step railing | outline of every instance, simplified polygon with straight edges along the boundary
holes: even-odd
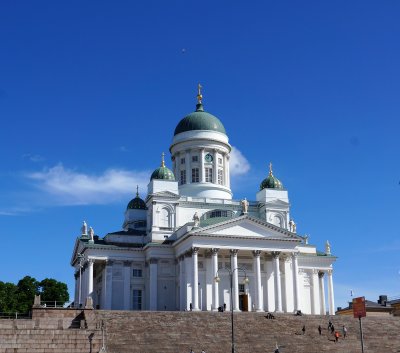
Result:
[[[0,319],[32,319],[32,316],[31,312],[26,313],[12,312],[0,312]]]

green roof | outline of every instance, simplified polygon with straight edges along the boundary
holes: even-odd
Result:
[[[128,203],[127,208],[128,209],[138,209],[145,210],[146,208],[145,202],[137,195],[137,196]]]
[[[260,190],[266,189],[284,189],[283,185],[280,180],[273,175],[272,168],[272,163],[270,163],[270,167],[269,174],[261,183],[260,186]]]
[[[156,179],[169,180],[175,181],[175,179],[174,175],[172,171],[166,167],[158,167],[152,174],[150,180]]]
[[[207,112],[205,112],[202,104],[198,103],[196,106],[196,111],[191,113],[185,117],[180,121],[176,127],[174,134],[175,135],[183,132],[197,130],[207,130],[216,131],[221,133],[226,134],[226,131],[222,123],[218,118],[211,114]]]

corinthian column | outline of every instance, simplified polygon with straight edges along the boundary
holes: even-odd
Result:
[[[233,309],[235,311],[240,311],[239,306],[239,298],[238,277],[238,273],[237,266],[238,268],[237,260],[237,256],[238,250],[236,249],[232,249],[231,251],[230,249],[231,257],[231,261],[232,281]]]
[[[328,289],[329,307],[329,313],[330,315],[334,315],[335,314],[334,301],[333,279],[332,276],[333,270],[329,270],[327,271],[328,277]]]
[[[89,296],[93,298],[93,270],[94,260],[92,259],[88,259],[88,285],[87,289],[88,289],[87,295],[89,298]]]
[[[260,312],[263,311],[263,306],[261,282],[261,275],[260,256],[261,252],[260,250],[257,250],[253,251],[254,260],[254,264],[256,279],[256,311]]]
[[[324,272],[320,271],[318,275],[319,277],[319,283],[320,301],[320,314],[322,315],[326,315],[326,310],[325,297],[324,278]]]
[[[293,279],[294,291],[294,310],[295,312],[299,310],[302,310],[300,309],[299,296],[299,288],[298,269],[298,253],[293,253],[292,256]]]
[[[212,311],[217,311],[219,306],[219,286],[217,281],[213,280],[213,284],[212,288],[213,292],[212,309]],[[219,249],[218,248],[214,248],[210,250],[212,251],[212,264],[213,278],[215,278],[217,274],[218,268],[218,253]]]
[[[274,274],[275,294],[275,311],[278,312],[282,312],[282,302],[281,283],[279,265],[279,256],[280,252],[272,252],[273,258],[274,270]]]
[[[193,311],[199,311],[198,292],[198,254],[199,248],[194,247],[196,248],[192,248],[193,271],[193,285],[192,289],[193,297]]]
[[[156,259],[150,259],[150,294],[150,304],[149,309],[153,311],[157,311],[157,298],[158,294],[157,291],[158,271],[158,260]]]

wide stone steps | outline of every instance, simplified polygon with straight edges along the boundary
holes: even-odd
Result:
[[[33,320],[0,320],[0,353],[98,353],[102,345],[100,328],[103,322],[105,329],[107,353],[189,353],[191,348],[197,353],[203,349],[208,353],[222,353],[231,352],[231,316],[229,312],[220,313],[210,312],[144,312],[89,310],[82,312],[71,312],[60,310],[47,310],[35,314]],[[286,314],[274,314],[276,319],[267,319],[265,313],[251,313],[234,313],[234,330],[236,346],[236,353],[251,353],[274,352],[276,342],[280,347],[280,353],[361,353],[359,321],[350,317],[332,315],[331,320],[337,330],[342,334],[342,324],[348,328],[348,337],[336,343],[333,336],[327,329],[329,316],[297,316]],[[363,319],[363,325],[365,353],[400,353],[400,317],[368,317]],[[321,336],[318,332],[319,324],[324,329]],[[305,335],[301,332],[304,324],[306,328]],[[77,317],[80,324],[76,329]]]
[[[189,352],[191,347],[197,353],[203,349],[208,353],[231,352],[231,317],[229,312],[221,313],[190,312],[118,312],[96,311],[96,320],[104,320],[106,327],[108,353],[114,353]],[[234,313],[234,322],[236,349],[236,353],[247,352],[273,352],[277,342],[281,348],[281,352],[300,353],[318,353],[322,352],[355,353],[361,352],[361,347],[359,333],[359,321],[350,317],[336,316],[330,319],[341,334],[343,323],[348,329],[348,336],[345,340],[341,337],[337,344],[327,328],[329,318],[325,316],[311,316],[275,315],[276,319],[266,319],[263,313]],[[385,318],[369,317],[363,319],[364,343],[365,352],[388,353],[400,352],[400,318]],[[318,324],[324,328],[321,337],[318,332]],[[306,333],[302,334],[302,326],[306,325]]]

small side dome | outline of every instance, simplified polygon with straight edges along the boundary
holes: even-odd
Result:
[[[173,173],[170,169],[165,166],[164,155],[164,153],[162,153],[162,159],[161,166],[155,170],[153,172],[150,178],[150,181],[154,179],[168,180],[175,181],[175,178]]]
[[[280,180],[273,175],[272,168],[272,163],[270,163],[269,169],[269,173],[268,177],[263,180],[260,185],[260,190],[267,189],[277,189],[281,190],[284,189],[283,185]]]
[[[138,190],[138,186],[137,185],[137,190],[136,197],[129,202],[127,206],[127,210],[130,209],[135,209],[146,210],[146,206],[144,200],[142,200],[139,196]]]

